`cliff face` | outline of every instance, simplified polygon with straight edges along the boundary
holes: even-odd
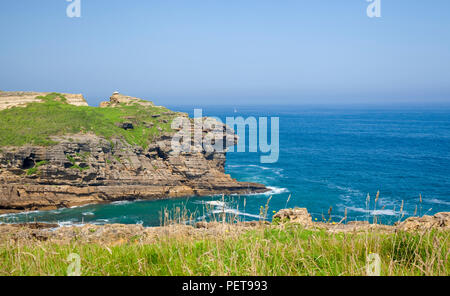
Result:
[[[0,91],[0,110],[7,109],[13,107],[23,107],[30,103],[42,101],[37,97],[44,96],[51,94],[47,92],[8,92]],[[84,98],[82,94],[63,94],[67,99],[67,103],[72,105],[79,106],[88,106],[88,105]]]
[[[109,139],[90,132],[52,136],[51,140],[57,143],[47,147],[27,144],[19,147],[0,147],[0,212],[9,212],[67,207],[91,203],[98,203],[122,200],[147,199],[157,199],[197,195],[226,194],[241,194],[253,192],[263,192],[267,190],[263,185],[236,181],[224,172],[225,152],[174,153],[171,148],[172,132],[163,131],[155,136],[149,145],[145,147],[129,143],[122,137]],[[130,121],[117,124],[124,129],[138,128]],[[112,96],[110,104],[116,104],[117,96]],[[214,133],[214,130],[203,130],[204,134]],[[235,143],[227,143],[228,146]]]

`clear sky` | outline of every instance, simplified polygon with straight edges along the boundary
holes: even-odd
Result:
[[[0,90],[26,90],[83,93],[92,106],[106,99],[115,91],[152,100],[159,104],[267,104],[364,103],[450,102],[450,0],[381,0],[381,18],[368,18],[365,12],[369,3],[364,0],[97,0],[81,0],[81,18],[67,18],[65,9],[70,3],[63,0],[1,0],[0,5]]]

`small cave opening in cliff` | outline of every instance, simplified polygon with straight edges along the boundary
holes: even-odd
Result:
[[[215,153],[208,152],[210,153],[206,152],[204,153],[205,159],[209,160],[213,160],[215,155],[213,154]]]
[[[156,147],[155,149],[149,150],[149,151],[145,156],[150,159],[155,159],[160,158],[164,160],[166,160],[168,159],[168,155],[163,151],[159,148],[161,147]]]
[[[32,158],[28,157],[24,159],[22,165],[22,169],[29,169],[34,167],[35,166],[35,162]]]
[[[158,147],[157,151],[158,157],[164,160],[167,160],[168,156],[166,153],[165,153]]]

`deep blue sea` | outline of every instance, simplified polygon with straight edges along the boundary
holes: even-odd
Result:
[[[267,218],[271,219],[273,212],[286,207],[306,207],[316,220],[329,219],[329,210],[331,206],[331,219],[338,223],[347,212],[347,220],[372,220],[375,214],[382,223],[393,223],[414,214],[421,215],[450,210],[450,107],[435,108],[415,106],[379,107],[364,107],[246,106],[203,107],[204,115],[221,117],[231,116],[280,117],[280,155],[278,163],[261,164],[259,153],[228,153],[226,171],[238,180],[263,183],[271,188],[271,193],[245,196],[225,196],[222,202],[222,196],[184,198],[154,201],[121,202],[105,205],[91,205],[75,208],[1,216],[0,220],[7,222],[40,221],[47,222],[57,222],[63,225],[86,223],[121,223],[142,224],[146,226],[157,226],[161,224],[162,210],[175,211],[176,207],[189,209],[199,219],[223,212],[236,215],[242,220],[260,219],[260,210],[271,196]],[[194,107],[170,106],[172,110],[187,112],[192,116]],[[375,209],[374,200],[378,190],[380,195]],[[366,194],[370,194],[370,206],[366,204]]]

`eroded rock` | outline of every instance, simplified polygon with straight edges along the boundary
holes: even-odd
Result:
[[[430,216],[426,215],[422,217],[411,217],[402,222],[397,225],[397,229],[402,230],[408,231],[417,230],[442,229],[450,229],[450,212],[442,212],[434,215],[435,216]]]
[[[36,97],[45,96],[51,94],[50,92],[34,92],[12,91],[0,91],[0,110],[6,109],[14,107],[23,107],[30,103],[36,102],[40,102],[42,101]],[[78,106],[88,106],[88,105],[82,94],[71,94],[61,93],[67,99],[66,103]]]
[[[225,157],[226,152],[205,152],[173,153],[171,143],[171,135],[163,133],[150,145],[145,149],[129,144],[123,140],[117,139],[110,141],[96,135],[88,133],[55,137],[56,145],[45,147],[28,145],[21,147],[2,147],[0,154],[0,212],[13,212],[31,210],[44,210],[75,206],[92,203],[102,203],[120,200],[153,199],[199,195],[226,194],[242,194],[268,191],[262,184],[239,182],[224,173]]]
[[[308,228],[318,228],[327,230],[331,232],[346,232],[377,231],[387,232],[402,231],[420,231],[436,229],[437,230],[450,230],[450,212],[444,212],[438,213],[433,216],[411,217],[400,223],[393,225],[374,224],[366,221],[350,221],[347,223],[338,223],[334,222],[330,223],[318,222],[312,222],[311,216],[305,208],[296,208],[292,209],[282,209],[272,217],[276,221],[281,224],[291,223],[301,225]]]
[[[143,100],[139,98],[124,95],[117,92],[115,92],[110,98],[110,102],[101,102],[99,106],[102,108],[111,107],[116,107],[120,105],[130,105],[137,104],[143,106],[155,106],[152,102]]]
[[[288,222],[292,223],[296,223],[300,224],[304,226],[312,226],[313,224],[311,215],[308,212],[306,208],[295,208],[293,209],[283,209],[278,212],[273,217],[274,220],[277,220],[282,223]]]

